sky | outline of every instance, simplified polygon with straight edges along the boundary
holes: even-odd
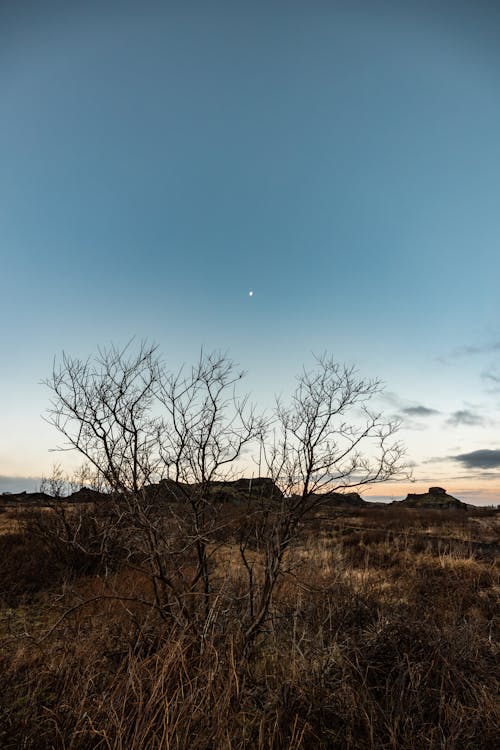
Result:
[[[372,488],[372,495],[400,497],[438,483],[462,499],[480,504],[500,503],[500,44],[500,9],[496,2],[296,0],[120,2],[18,2],[2,0],[0,16],[0,491],[31,489],[61,456],[50,451],[61,440],[43,418],[50,395],[41,383],[62,351],[82,358],[111,343],[122,345],[134,337],[156,341],[171,366],[194,361],[201,350],[223,349],[248,372],[246,383],[255,401],[268,408],[276,392],[286,394],[303,363],[310,364],[313,352],[329,352],[338,362],[354,364],[362,375],[384,380],[383,412],[402,419],[401,433],[415,481]]]

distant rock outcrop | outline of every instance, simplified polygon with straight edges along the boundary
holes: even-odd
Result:
[[[89,503],[96,502],[106,499],[106,494],[102,492],[87,487],[83,487],[63,499],[67,501],[75,503]]]
[[[209,489],[213,500],[220,502],[227,502],[239,504],[260,500],[269,500],[278,501],[283,498],[283,494],[272,479],[264,477],[258,477],[249,479],[245,478],[232,481],[214,482],[210,483]]]
[[[230,503],[239,505],[260,500],[271,501],[280,501],[284,495],[271,478],[262,477],[248,479],[244,478],[233,481],[221,481],[209,482],[202,490],[209,494],[209,499],[217,503]],[[4,493],[0,498],[3,505],[50,505],[55,502],[73,503],[77,504],[102,502],[111,499],[109,494],[84,487],[71,494],[58,498],[39,492]],[[142,491],[150,504],[160,503],[181,502],[200,493],[200,485],[195,483],[191,484],[183,483],[166,478],[144,487]]]
[[[327,497],[328,502],[338,505],[346,505],[352,507],[362,507],[368,505],[367,501],[366,501],[356,492],[346,492],[348,493],[335,492]]]
[[[357,492],[333,492],[331,493],[312,493],[309,497],[312,499],[317,500],[318,504],[323,506],[356,507],[363,507],[369,505]]]
[[[219,481],[209,482],[202,490],[208,493],[209,500],[218,503],[240,505],[262,502],[280,502],[285,497],[272,478],[259,477],[255,478],[243,478],[231,481]],[[4,505],[50,505],[56,502],[83,504],[92,504],[110,501],[112,497],[107,493],[84,487],[71,494],[57,498],[41,492],[0,493],[0,502]],[[141,491],[150,505],[183,502],[200,493],[201,486],[196,483],[191,484],[179,482],[166,478],[146,486]],[[345,508],[359,508],[374,505],[364,500],[357,492],[343,492],[338,491],[330,493],[317,493],[310,496],[318,505]],[[440,492],[442,497],[449,498],[441,488],[430,488],[437,496]],[[411,498],[425,497],[409,495],[405,504]]]
[[[220,503],[231,503],[239,505],[250,501],[263,500],[281,500],[283,495],[272,479],[263,477],[249,479],[245,478],[232,481],[219,481],[209,482],[205,488],[210,496],[211,500]],[[177,483],[170,479],[163,479],[157,484],[152,484],[144,489],[151,500],[159,499],[163,500],[180,501],[188,499],[192,495],[196,495],[200,490],[200,485],[196,483],[191,484]]]
[[[12,492],[5,492],[0,495],[0,499],[2,503],[7,505],[28,504],[42,504],[53,502],[54,498],[51,496],[43,492],[37,492],[29,493],[25,491],[16,493]]]
[[[444,488],[440,487],[430,487],[426,493],[409,493],[405,499],[401,501],[394,501],[394,504],[409,508],[429,508],[441,510],[455,509],[460,510],[467,510],[469,505],[448,494]]]
[[[220,503],[227,503],[240,504],[261,499],[270,500],[280,500],[284,496],[272,479],[261,477],[248,479],[244,478],[232,481],[216,481],[210,482],[205,486],[204,491],[208,491],[211,500]],[[200,492],[200,484],[195,483],[191,484],[176,482],[170,479],[163,479],[157,484],[151,484],[144,489],[150,501],[160,500],[165,501],[183,501]]]

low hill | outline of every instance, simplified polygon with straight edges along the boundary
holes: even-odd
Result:
[[[223,503],[228,502],[239,504],[251,501],[264,500],[282,500],[283,494],[271,478],[259,477],[249,479],[243,478],[232,481],[214,482],[210,484],[210,489],[213,499]]]
[[[326,498],[329,503],[336,505],[340,505],[354,507],[362,507],[368,505],[368,502],[363,499],[357,492],[348,492],[344,493],[340,492],[334,492]]]
[[[42,504],[51,502],[55,499],[50,495],[43,492],[33,492],[31,493],[24,491],[15,493],[13,492],[7,492],[0,494],[0,500],[3,505],[34,504]]]
[[[357,492],[334,492],[330,493],[313,493],[309,496],[311,500],[317,500],[318,504],[323,506],[348,507],[356,508],[375,505],[373,503],[369,503],[362,498]]]
[[[231,503],[240,505],[250,501],[267,500],[281,500],[283,496],[282,492],[271,479],[262,477],[248,479],[244,478],[232,481],[217,481],[208,483],[208,489],[211,499],[218,503]],[[147,485],[143,490],[149,502],[181,502],[199,490],[199,485],[176,482],[170,479],[164,479],[157,483]],[[50,505],[56,498],[45,493],[37,492],[32,493],[23,492],[19,493],[5,493],[0,496],[0,501],[5,505]],[[73,493],[59,498],[56,500],[67,503],[89,503],[109,500],[109,495],[89,488],[81,488]]]
[[[214,481],[208,483],[208,490],[211,500],[220,503],[244,504],[250,501],[265,500],[281,500],[283,495],[272,479],[263,477],[243,478],[231,481]],[[152,500],[156,498],[167,500],[181,501],[187,499],[191,494],[196,495],[200,488],[199,484],[177,483],[170,479],[163,479],[157,484],[148,485],[145,489],[148,495]]]
[[[440,487],[430,487],[426,493],[409,493],[405,499],[401,501],[395,501],[392,503],[402,507],[413,508],[426,508],[442,510],[454,509],[459,510],[468,510],[470,506],[456,498],[448,494],[444,488]]]

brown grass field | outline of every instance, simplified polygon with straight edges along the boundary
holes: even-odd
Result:
[[[302,527],[297,544],[289,551],[265,627],[250,651],[243,648],[240,623],[245,602],[245,573],[237,547],[229,534],[218,547],[213,561],[217,591],[201,642],[175,622],[167,623],[142,601],[149,597],[150,582],[137,570],[124,564],[108,569],[86,569],[76,557],[68,561],[55,554],[36,531],[26,509],[0,511],[0,745],[1,749],[237,750],[250,749],[493,750],[500,747],[498,691],[498,551],[500,515],[492,511],[427,511],[375,507],[358,510],[323,510]],[[261,551],[252,552],[257,568]]]

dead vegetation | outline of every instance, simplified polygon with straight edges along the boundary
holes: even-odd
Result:
[[[467,544],[496,537],[499,515],[478,511],[464,521],[461,514],[372,508],[366,510],[321,512],[300,530],[297,544],[288,551],[263,628],[249,648],[242,625],[247,622],[248,576],[234,534],[241,508],[227,507],[226,539],[221,530],[211,572],[214,590],[210,614],[200,634],[151,608],[151,578],[120,560],[115,567],[90,567],[47,546],[33,517],[24,520],[22,532],[0,536],[1,584],[0,744],[3,748],[142,749],[179,748],[332,748],[489,750],[498,747],[497,665],[498,653],[498,569],[495,557]],[[256,547],[247,555],[255,570],[255,587],[263,586],[262,551]],[[193,609],[204,610],[203,592],[193,594]],[[430,535],[441,540],[442,546],[427,543]]]

